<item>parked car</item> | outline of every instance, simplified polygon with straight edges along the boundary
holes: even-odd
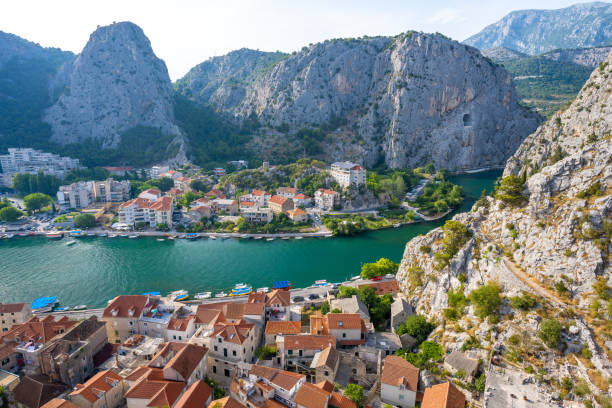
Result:
[[[319,295],[317,294],[311,294],[307,297],[311,300],[314,300],[319,299]]]
[[[305,300],[303,296],[295,296],[293,299],[294,304],[296,302],[303,302]]]
[[[382,280],[382,276],[376,276],[371,279],[373,281],[378,281]]]

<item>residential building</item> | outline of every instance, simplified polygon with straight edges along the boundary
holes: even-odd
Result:
[[[16,358],[15,354],[20,357],[23,372],[27,375],[41,374],[42,354],[45,345],[57,337],[60,336],[77,324],[77,322],[69,320],[66,316],[55,320],[54,316],[48,315],[41,319],[37,317],[33,317],[24,323],[15,325],[8,331],[3,334],[2,339],[3,343],[9,345],[4,351],[6,353],[12,349],[12,356],[8,356],[9,364]]]
[[[216,212],[223,212],[228,215],[232,215],[233,216],[238,214],[238,201],[231,199],[219,198],[215,198],[212,202]]]
[[[338,309],[342,311],[342,313],[355,314],[359,314],[362,319],[367,323],[371,322],[370,321],[370,317],[368,309],[366,305],[360,300],[358,296],[354,295],[347,298],[340,298],[331,300],[330,305],[330,310]]]
[[[235,399],[229,396],[223,398],[212,401],[209,405],[208,408],[246,408],[244,405]]]
[[[385,358],[381,379],[381,400],[385,403],[404,408],[411,408],[415,406],[419,380],[419,369],[414,366],[402,357],[390,355]]]
[[[292,199],[298,192],[296,188],[290,187],[278,187],[276,190],[276,195],[278,195],[285,198],[290,198]]]
[[[164,224],[168,226],[172,226],[172,216],[174,209],[174,199],[170,196],[163,196],[150,204],[149,211],[150,224],[152,228],[153,227],[160,224]]]
[[[210,218],[214,213],[214,211],[211,204],[204,204],[194,207],[190,208],[188,215],[191,220],[195,222],[199,222],[203,217]]]
[[[446,383],[437,384],[425,389],[425,390],[421,404],[421,408],[464,408],[466,401],[465,394],[450,382],[444,382]]]
[[[274,214],[270,208],[262,207],[257,207],[253,206],[245,206],[240,209],[240,212],[243,218],[248,222],[260,224],[267,223],[271,222]],[[242,202],[241,205],[248,203],[255,204],[250,202]]]
[[[261,304],[265,305],[265,314],[266,320],[277,321],[289,321],[291,316],[290,309],[290,291],[283,289],[275,289],[266,294],[260,293],[251,293],[248,298],[247,302]]]
[[[161,177],[161,174],[163,174],[169,171],[169,166],[153,166],[152,168],[147,171],[148,175],[150,179],[156,179]]]
[[[235,323],[223,322],[219,322],[215,324],[213,331],[209,336],[211,347],[209,359],[209,364],[211,371],[209,374],[221,381],[226,382],[233,378],[235,372],[238,373],[242,372],[252,361],[255,349],[258,345],[259,341],[255,334],[255,325],[252,323],[246,323],[243,319]]]
[[[265,191],[261,190],[254,189],[251,193],[240,196],[240,201],[248,201],[253,202],[259,207],[268,207],[268,202],[272,195],[266,193]]]
[[[198,207],[203,205],[207,205],[212,206],[212,202],[210,199],[203,197],[201,198],[199,198],[193,201],[189,204],[190,208],[193,208]]]
[[[343,347],[350,347],[365,344],[365,338],[367,331],[365,323],[359,314],[339,313],[330,313],[323,315],[319,312],[310,315],[310,326],[311,334],[316,335],[331,335],[335,337],[339,345]]]
[[[166,195],[168,195],[176,199],[179,196],[184,194],[186,192],[175,187],[174,187],[172,188],[166,192]]]
[[[40,408],[53,399],[65,392],[69,388],[65,385],[51,381],[47,376],[41,375],[24,375],[12,393],[16,408]]]
[[[207,408],[212,401],[213,393],[213,389],[206,383],[202,380],[198,380],[187,387],[183,393],[176,402],[173,408]]]
[[[98,320],[94,315],[89,318],[79,322],[65,333],[44,345],[41,354],[41,372],[54,381],[58,381],[73,386],[83,381],[94,373],[94,365],[93,356],[108,344],[105,322]]]
[[[321,351],[328,347],[336,348],[336,341],[335,337],[328,335],[315,335],[301,334],[299,335],[290,335],[277,338],[277,364],[286,369],[291,368],[300,367],[305,369],[309,368],[316,353]]]
[[[59,205],[70,208],[87,208],[95,201],[92,182],[81,181],[68,185],[60,186],[58,191],[56,194]]]
[[[148,336],[164,339],[166,336],[166,331],[172,317],[172,313],[165,304],[156,299],[141,295],[122,295],[113,299],[106,307],[103,312],[102,320],[106,322],[107,333],[109,342],[114,343],[122,343],[126,341],[135,334],[142,334]]]
[[[24,173],[35,174],[39,171],[63,179],[67,172],[73,169],[80,168],[79,160],[66,157],[62,157],[56,154],[43,152],[29,148],[8,148],[8,155],[0,155],[0,165],[2,169],[0,176],[0,180],[4,186],[9,187],[12,185],[12,178],[17,173]]]
[[[212,189],[204,194],[205,197],[210,199],[221,198],[219,199],[224,199],[227,197],[226,196],[223,191],[222,191],[218,189]]]
[[[328,347],[314,355],[310,368],[315,370],[315,374],[316,382],[327,381],[334,383],[340,362],[340,357],[338,351],[330,346]]]
[[[256,407],[263,407],[267,401],[273,400],[285,406],[293,406],[292,402],[299,389],[306,381],[305,375],[260,365],[253,365],[245,376],[237,377],[232,383],[230,389],[232,396],[247,406]]]
[[[174,199],[170,196],[162,196],[154,201],[138,196],[140,197],[128,201],[120,205],[118,213],[119,222],[132,226],[138,223],[144,223],[153,227],[159,224],[172,225],[172,215],[174,208]],[[145,193],[144,191],[141,195]]]
[[[465,375],[468,381],[473,380],[475,377],[478,370],[479,365],[479,361],[476,359],[469,358],[466,354],[458,350],[453,350],[450,354],[445,357],[444,362],[444,368],[453,374],[455,374],[459,371],[462,371]]]
[[[400,295],[394,301],[391,306],[391,328],[393,332],[396,332],[400,325],[405,323],[408,317],[414,314],[414,310],[410,304]]]
[[[110,174],[120,176],[124,176],[129,172],[133,170],[132,167],[118,166],[103,166],[102,168],[109,172]]]
[[[277,195],[273,195],[268,202],[269,207],[273,212],[275,214],[284,213],[294,208],[293,200],[289,198],[282,197]]]
[[[103,181],[93,181],[94,200],[106,203],[114,203],[123,202],[130,199],[131,192],[129,180],[119,181],[110,178]]]
[[[182,176],[180,177],[179,177],[174,180],[174,184],[175,188],[182,190],[184,192],[191,191],[191,187],[190,185],[191,183],[194,179]]]
[[[342,188],[346,188],[350,186],[357,186],[365,185],[366,181],[366,169],[360,165],[350,162],[336,162],[331,164],[330,174]]]
[[[4,391],[10,395],[13,393],[16,387],[20,383],[20,376],[11,372],[0,369],[0,386]],[[2,357],[0,355],[0,361],[2,361]],[[0,352],[1,354],[1,349]]]
[[[149,201],[154,201],[161,197],[162,193],[159,189],[151,188],[141,192],[138,196],[138,198],[143,198]]]
[[[312,204],[312,198],[302,193],[295,194],[292,198],[296,207],[302,207],[306,208],[311,206]]]
[[[295,208],[288,211],[287,212],[288,217],[295,223],[299,223],[308,221],[308,216],[307,212],[299,208]]]
[[[110,370],[105,370],[99,372],[85,382],[75,386],[73,391],[69,394],[70,401],[81,408],[116,408],[121,406],[123,399],[128,388],[128,383],[122,376]]]
[[[357,408],[356,404],[346,397],[341,394],[334,391],[334,384],[328,381],[323,381],[314,385],[309,383],[304,383],[298,392],[294,400],[297,408]]]
[[[163,378],[166,380],[181,381],[189,385],[198,380],[203,380],[206,376],[208,372],[207,357],[208,359],[208,348],[199,345],[177,342],[166,342],[148,366],[154,368],[159,368],[163,370]]]
[[[31,318],[32,314],[30,305],[26,303],[22,303],[4,304],[0,303],[0,332],[7,332],[14,325],[23,323]]]
[[[248,168],[248,162],[245,160],[234,160],[229,162],[231,164],[237,169],[239,170],[243,168],[245,169]]]
[[[338,193],[332,190],[320,188],[315,193],[315,206],[320,209],[325,211],[331,210],[340,203],[340,197]]]
[[[180,172],[173,170],[168,170],[167,172],[160,174],[160,178],[163,177],[170,178],[173,180],[175,180],[179,178],[179,177],[183,177],[183,174]]]
[[[194,335],[196,329],[195,326],[195,315],[190,315],[183,318],[172,318],[168,324],[166,332],[166,339],[169,341],[186,341]]]
[[[213,169],[214,175],[217,177],[222,177],[226,175],[227,174],[225,169],[223,168],[218,167]]]
[[[265,334],[265,345],[275,345],[278,337],[280,336],[293,335],[299,335],[301,332],[301,321],[269,321],[266,323]]]

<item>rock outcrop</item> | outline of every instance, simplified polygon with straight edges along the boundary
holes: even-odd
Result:
[[[122,133],[137,126],[143,126],[158,129],[163,134],[176,136],[175,142],[181,145],[179,156],[183,154],[182,131],[174,124],[173,109],[173,90],[164,62],[156,57],[147,38],[139,27],[132,23],[122,22],[99,28],[93,33],[84,49],[71,65],[63,69],[53,86],[64,90],[56,103],[47,110],[44,120],[51,125],[53,132],[52,139],[61,144],[77,143],[92,139],[102,143],[103,147],[116,147],[120,140]]]
[[[192,76],[190,84],[201,83],[184,94],[244,119],[255,114],[263,124],[275,127],[321,127],[338,130],[331,134],[324,149],[332,160],[349,159],[371,166],[383,160],[391,167],[415,167],[431,161],[438,167],[454,170],[484,167],[502,164],[528,134],[535,130],[540,120],[537,115],[520,107],[508,73],[481,56],[478,51],[438,35],[410,32],[393,38],[383,37],[331,40],[309,46],[283,59],[256,79],[241,83],[213,80],[219,87],[209,87],[208,74],[197,80]],[[227,61],[237,60],[228,56]]]
[[[513,11],[497,22],[486,27],[480,32],[466,39],[464,43],[483,50],[501,46],[513,50],[531,55],[535,55],[558,49],[565,49],[604,46],[612,44],[612,4],[601,2],[587,3],[577,4],[566,8],[551,10],[525,10]]]

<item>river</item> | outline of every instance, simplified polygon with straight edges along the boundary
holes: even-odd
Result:
[[[0,241],[0,303],[23,301],[30,302],[36,297],[56,295],[64,307],[85,304],[91,307],[102,307],[110,299],[120,294],[137,294],[147,291],[160,291],[164,294],[176,289],[186,289],[192,294],[197,292],[226,290],[238,282],[245,282],[255,287],[272,286],[273,281],[289,279],[294,287],[306,287],[318,279],[326,279],[330,282],[339,282],[358,274],[362,263],[375,261],[381,257],[387,257],[396,262],[400,261],[407,241],[442,224],[455,213],[440,220],[367,233],[353,237],[323,238],[265,241],[231,239],[223,240],[180,240],[159,242],[154,238],[140,238],[136,239],[87,237],[79,238],[75,245],[66,246],[67,239],[56,241],[41,237],[18,237]],[[489,171],[480,173],[453,176],[451,181],[463,187],[466,198],[459,211],[468,211],[484,187],[490,191],[501,171]]]

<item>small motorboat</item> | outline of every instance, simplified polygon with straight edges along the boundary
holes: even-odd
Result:
[[[174,301],[183,301],[188,299],[189,295],[187,291],[185,290],[178,290],[171,293],[170,293],[169,297]]]
[[[355,276],[354,276],[350,278],[351,281],[355,281],[361,279],[361,276],[359,275]]]
[[[169,237],[168,235],[168,240],[172,240],[176,239],[176,235],[170,235]]]
[[[239,288],[239,289],[236,288],[231,290],[230,296],[242,296],[250,294],[252,291],[252,287],[248,286],[250,287]]]
[[[218,292],[220,293],[215,294],[215,298],[221,298],[229,296],[227,295],[229,294],[222,292]]]
[[[166,240],[162,238],[157,238],[158,243],[159,242],[162,242]]]
[[[111,234],[110,233],[109,238],[115,238],[118,236],[115,234]]]
[[[47,238],[52,239],[61,239],[63,236],[63,234],[59,232],[50,232],[46,234]]]
[[[95,232],[88,232],[86,235],[90,237],[96,236]]]
[[[253,239],[258,240],[259,240],[263,238],[264,237],[259,236],[257,236]]]
[[[196,239],[200,236],[196,233],[187,233],[185,237],[187,239]]]
[[[236,285],[235,283],[234,289],[242,289],[250,286],[246,285],[248,284],[242,283],[237,283]]]
[[[291,238],[289,237],[284,237],[281,239],[285,240],[289,240]]]
[[[259,288],[255,291],[258,293],[266,293],[270,290],[269,289],[268,287],[261,287],[263,288]]]
[[[136,235],[129,235],[129,238],[132,239],[138,238],[138,236]]]
[[[75,240],[70,240],[72,241],[68,241],[66,244],[67,246],[71,246],[77,243],[76,242]]]
[[[300,240],[304,238],[301,236],[297,236],[293,239],[298,240]]]
[[[119,236],[124,238],[128,237],[128,234],[120,234]]]
[[[57,308],[53,308],[52,311],[57,312],[63,312],[71,310],[71,308],[69,307],[55,307]]]
[[[105,233],[100,233],[99,232],[98,237],[107,237],[107,234]]]
[[[328,283],[327,281],[323,279],[324,280],[317,280],[315,281],[313,286],[316,287],[320,287],[328,285]]]
[[[249,235],[248,234],[244,234],[239,237],[243,239],[248,239],[249,237]]]
[[[200,292],[195,295],[194,298],[200,300],[207,299],[211,298],[211,292]]]
[[[69,232],[70,236],[75,237],[79,237],[84,235],[84,233],[80,230],[74,230]]]
[[[272,238],[267,238],[266,241],[273,241],[277,238],[274,238],[270,237]]]
[[[83,310],[87,309],[87,305],[78,305],[74,307],[73,306],[73,310]]]
[[[16,235],[9,233],[7,234],[6,235],[5,233],[4,238],[9,239],[13,238]]]

